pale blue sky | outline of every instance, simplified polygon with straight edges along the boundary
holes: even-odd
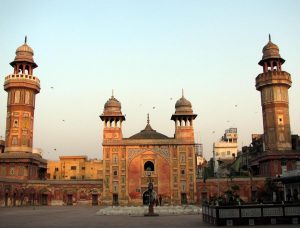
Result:
[[[13,72],[9,64],[14,58],[16,48],[24,43],[24,35],[28,35],[28,43],[35,51],[35,60],[39,66],[33,73],[41,79],[41,93],[37,95],[34,134],[34,146],[44,149],[44,158],[57,159],[59,155],[87,155],[91,158],[102,158],[101,142],[103,125],[99,117],[103,110],[104,105],[114,88],[116,98],[122,102],[122,110],[127,119],[123,126],[123,133],[126,138],[145,128],[147,112],[150,113],[151,124],[154,129],[171,137],[174,133],[174,123],[170,120],[176,100],[181,97],[181,88],[185,89],[185,97],[192,102],[194,112],[198,114],[195,124],[196,141],[203,143],[205,158],[211,157],[212,151],[212,143],[220,138],[227,127],[237,127],[239,134],[239,146],[248,145],[251,140],[251,133],[262,133],[262,118],[259,93],[255,88],[255,78],[262,70],[257,63],[262,57],[262,49],[268,40],[268,34],[271,33],[273,42],[279,46],[281,55],[287,61],[282,68],[291,73],[293,82],[290,92],[290,108],[291,128],[293,133],[300,134],[300,90],[300,63],[300,1],[249,1],[221,1],[70,1],[30,1],[0,1],[0,73],[3,83],[5,76]],[[6,101],[7,95],[4,90],[0,90],[0,135],[5,136]]]

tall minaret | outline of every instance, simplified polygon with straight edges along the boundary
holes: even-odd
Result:
[[[27,45],[27,37],[25,37],[25,43],[16,50],[16,57],[10,64],[14,69],[14,73],[5,77],[4,88],[8,93],[7,106],[6,138],[5,147],[5,152],[23,152],[32,153],[33,133],[34,111],[35,107],[35,96],[40,90],[40,83],[39,78],[33,75],[33,70],[38,65],[34,62],[33,57],[34,53],[31,47]]]
[[[125,116],[122,114],[121,109],[121,103],[115,98],[113,94],[112,94],[111,98],[106,102],[104,106],[104,110],[102,115],[100,115],[101,120],[104,122],[103,139],[106,140],[120,140],[123,138],[122,133],[122,122],[125,121]]]
[[[185,140],[194,141],[194,134],[193,121],[197,116],[197,115],[193,113],[192,106],[191,102],[187,100],[184,96],[184,93],[182,89],[182,97],[176,102],[175,107],[175,114],[172,115],[171,120],[174,120],[175,124],[175,138]]]
[[[275,151],[282,151],[291,150],[291,135],[289,115],[289,105],[288,90],[291,86],[292,83],[290,74],[282,70],[282,65],[285,61],[280,55],[278,46],[271,42],[271,38],[269,34],[269,42],[264,46],[262,59],[259,63],[263,68],[263,72],[256,77],[256,89],[261,92],[261,101],[263,117],[264,135],[265,150],[270,152]]]

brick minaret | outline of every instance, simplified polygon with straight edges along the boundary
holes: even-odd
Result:
[[[0,154],[0,166],[1,168],[0,177],[14,179],[29,180],[44,179],[46,174],[47,166],[47,162],[40,154],[32,152],[34,114],[35,104],[35,96],[40,90],[40,83],[38,78],[33,75],[33,69],[37,67],[37,65],[32,58],[34,54],[32,48],[27,45],[27,40],[25,36],[25,43],[16,50],[16,56],[13,62],[10,63],[14,70],[13,74],[11,74],[5,77],[4,88],[8,93],[7,106],[6,133],[4,153]]]
[[[113,197],[114,201],[124,200],[125,198],[119,197],[121,189],[118,187],[118,183],[120,183],[121,162],[123,162],[121,159],[122,155],[125,156],[125,152],[119,148],[122,143],[123,136],[122,133],[122,122],[125,121],[125,117],[121,111],[121,104],[112,94],[111,98],[105,103],[103,114],[99,116],[104,123],[103,134],[103,144],[102,142],[103,150],[103,170],[105,170],[104,183],[103,187],[104,189],[102,197],[104,204],[111,204],[112,199]],[[111,148],[111,143],[115,144],[112,150]]]
[[[25,43],[16,50],[16,57],[10,64],[14,69],[14,73],[5,77],[4,89],[8,92],[7,109],[6,138],[5,152],[25,152],[30,153],[32,152],[33,132],[35,102],[35,96],[40,90],[40,82],[38,78],[33,75],[33,69],[37,67],[37,65],[32,58],[34,54],[32,48],[27,45],[27,40],[25,36]]]
[[[290,74],[282,70],[282,65],[285,61],[280,55],[278,46],[271,42],[271,39],[269,35],[269,41],[263,49],[263,55],[262,59],[259,63],[263,68],[263,72],[256,77],[256,89],[261,92],[261,101],[263,117],[264,135],[265,151],[285,151],[291,149],[291,136],[289,114],[289,105],[288,90],[291,86],[292,83]]]

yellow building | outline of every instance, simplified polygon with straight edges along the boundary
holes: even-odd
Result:
[[[48,179],[67,180],[102,179],[103,165],[103,161],[95,159],[88,160],[86,156],[60,156],[58,161],[47,161],[47,173]]]

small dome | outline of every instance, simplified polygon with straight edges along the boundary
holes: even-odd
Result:
[[[182,95],[182,97],[176,102],[175,107],[175,113],[193,113],[192,106],[191,102],[189,101]]]
[[[116,98],[115,99],[113,95],[105,104],[104,107],[105,110],[113,110],[111,111],[119,110],[120,112],[121,108],[121,104]]]
[[[281,58],[280,53],[279,55],[279,50],[278,46],[270,41],[264,46],[262,53],[263,51],[263,55],[262,59],[265,60],[263,59],[277,58]]]
[[[28,43],[24,43],[24,44],[17,48],[16,53],[17,56],[19,54],[17,53],[23,52],[27,52],[31,54],[32,55],[34,55],[33,49],[28,45],[26,44]]]
[[[262,59],[259,63],[259,65],[263,66],[263,62],[264,64],[265,60],[272,59],[280,59],[281,63],[284,63],[285,61],[286,60],[282,59],[279,53],[279,47],[275,44],[271,42],[271,37],[269,34],[269,41],[264,47],[262,51],[263,53]]]
[[[32,48],[28,45],[27,44],[27,37],[25,37],[25,43],[16,49],[16,56],[13,62],[11,62],[11,65],[14,66],[16,62],[28,62],[32,63],[32,64],[34,68],[38,66],[37,65],[34,61],[33,56],[34,56],[34,52]]]

